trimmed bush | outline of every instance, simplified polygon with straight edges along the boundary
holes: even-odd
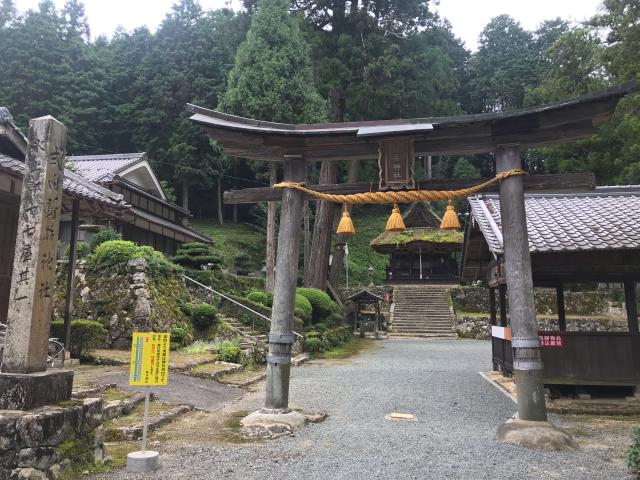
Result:
[[[100,322],[80,319],[71,321],[71,325],[70,350],[72,355],[77,358],[83,357],[92,349],[103,346],[106,340],[107,335],[107,331]],[[64,320],[56,320],[51,322],[51,327],[50,336],[59,339],[63,344],[66,335],[64,328]]]
[[[273,298],[272,294],[267,292],[254,290],[247,295],[246,298],[251,301],[257,303],[261,304],[268,307],[272,307]]]
[[[223,342],[217,349],[218,357],[220,360],[228,362],[239,363],[241,362],[242,353],[239,345],[229,342]]]
[[[341,325],[344,321],[344,316],[340,313],[333,313],[327,317],[325,321],[328,326],[333,327]]]
[[[312,307],[312,319],[313,323],[323,322],[333,313],[337,313],[339,309],[336,303],[324,292],[318,289],[310,288],[298,288],[296,293],[303,296],[308,299]]]
[[[93,254],[89,255],[87,259],[87,268],[95,272],[99,272],[105,269],[116,268],[120,270],[124,270],[130,260],[139,259],[144,259],[149,269],[150,273],[160,275],[170,273],[178,273],[180,269],[168,261],[161,252],[156,251],[152,248],[148,246],[139,246],[130,241],[118,240],[110,240],[104,242],[97,246]]]
[[[90,249],[90,252],[94,252],[97,247],[101,244],[107,241],[118,240],[122,240],[122,235],[118,232],[110,228],[104,228],[95,233],[90,239],[88,245]]]
[[[203,329],[208,327],[212,325],[216,322],[217,316],[217,309],[212,305],[206,303],[202,303],[193,307],[193,310],[191,318],[194,325],[199,328]]]
[[[306,323],[310,322],[312,318],[313,309],[311,304],[308,299],[304,296],[300,294],[296,293],[295,300],[295,316],[299,317]]]
[[[238,275],[246,275],[250,272],[252,259],[250,255],[246,253],[241,253],[234,258],[234,264],[236,271]]]
[[[170,336],[171,349],[176,349],[184,346],[190,335],[189,329],[187,327],[180,325],[175,325],[171,331]]]
[[[317,337],[306,337],[304,343],[305,351],[314,354],[320,353],[325,350],[323,343],[321,339]]]
[[[214,269],[218,269],[222,261],[221,256],[214,251],[206,244],[197,242],[185,243],[177,250],[176,254],[172,259],[173,262],[187,268],[196,269],[201,269],[201,267],[209,264],[213,265]]]
[[[76,246],[76,258],[81,259],[87,257],[91,253],[91,249],[88,243],[84,242],[78,242]],[[67,245],[65,252],[65,256],[68,260],[70,257],[70,245]]]

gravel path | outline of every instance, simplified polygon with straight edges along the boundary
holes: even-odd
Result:
[[[490,369],[490,346],[489,342],[446,340],[421,341],[413,340],[388,340],[380,343],[382,348],[370,351],[350,361],[329,366],[321,362],[294,369],[291,385],[291,407],[327,411],[330,416],[323,423],[306,427],[294,437],[281,438],[261,444],[164,446],[161,472],[147,476],[128,475],[124,472],[112,473],[103,478],[239,479],[321,479],[564,479],[619,479],[625,476],[624,467],[607,462],[610,452],[606,449],[585,449],[570,453],[551,453],[532,451],[494,441],[496,428],[515,412],[515,405],[476,373]],[[390,412],[414,413],[418,421],[388,421],[383,417]]]
[[[198,378],[176,372],[169,371],[168,386],[151,388],[155,398],[172,403],[184,403],[193,405],[197,409],[208,411],[215,411],[227,404],[241,398],[246,393],[242,389],[222,384],[215,381]],[[115,384],[119,387],[127,390],[144,392],[140,387],[132,387],[128,385],[129,374],[128,369],[120,373],[113,373],[99,377],[99,382],[103,384]]]

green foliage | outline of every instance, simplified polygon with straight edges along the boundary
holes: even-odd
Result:
[[[122,240],[122,235],[118,232],[110,228],[104,228],[95,233],[90,239],[89,242],[90,251],[94,252],[99,245],[107,241],[116,240]]]
[[[185,344],[191,336],[189,328],[183,325],[175,325],[170,332],[171,346],[172,349],[176,349],[181,347],[185,345]]]
[[[70,349],[73,356],[77,358],[83,357],[92,349],[103,346],[106,340],[107,332],[101,323],[93,320],[71,320],[71,335],[70,340],[71,344]],[[64,341],[66,334],[64,330],[64,320],[56,320],[51,322],[51,331],[50,336],[58,339]]]
[[[460,157],[457,161],[454,168],[454,176],[457,178],[474,178],[479,176],[479,173],[477,169],[470,161],[463,157]]]
[[[234,266],[236,269],[238,275],[247,275],[250,271],[252,263],[250,255],[247,253],[240,253],[235,257],[234,262]]]
[[[95,272],[99,272],[105,269],[116,269],[120,271],[125,271],[128,261],[136,259],[145,259],[149,270],[152,275],[160,275],[180,272],[179,268],[175,266],[167,260],[162,253],[154,250],[148,246],[138,246],[131,241],[117,240],[110,240],[104,242],[97,246],[93,254],[87,256],[87,268]]]
[[[304,349],[308,352],[314,354],[320,353],[326,349],[321,339],[317,337],[309,337],[305,338],[304,345]]]
[[[220,313],[227,317],[233,318],[241,322],[246,325],[251,327],[262,333],[268,333],[270,329],[270,321],[266,320],[231,302],[224,299],[221,301]],[[227,292],[227,296],[232,299],[261,314],[268,318],[271,318],[271,308],[265,306],[259,303],[256,303],[246,298],[239,297],[231,293]],[[293,330],[297,332],[302,332],[304,328],[303,320],[294,315],[293,324]]]
[[[626,456],[626,461],[627,465],[631,470],[637,474],[640,474],[640,427],[633,427],[630,433],[631,439],[631,443]]]
[[[91,249],[88,243],[84,242],[78,242],[76,245],[76,259],[82,259],[86,257],[91,253]],[[70,257],[70,245],[67,245],[65,252],[65,257],[68,258]]]
[[[262,291],[256,291],[254,290],[245,297],[252,302],[259,303],[265,306],[270,307],[272,306],[273,298],[272,294]]]
[[[340,313],[332,313],[325,321],[328,326],[332,327],[337,326],[343,323],[344,321],[344,316]]]
[[[312,306],[312,322],[317,323],[325,321],[332,313],[336,313],[339,309],[336,303],[324,292],[318,289],[310,288],[297,288],[296,295],[305,296]]]
[[[240,363],[242,359],[242,353],[239,345],[231,342],[223,342],[217,346],[218,358],[223,361],[235,363]]]
[[[217,320],[217,308],[214,306],[206,303],[202,303],[193,307],[193,310],[191,318],[194,325],[199,328],[202,329],[209,327],[214,324]]]
[[[296,291],[295,302],[295,316],[301,318],[305,323],[309,322],[312,318],[313,309],[312,305],[308,299],[303,295],[297,292]]]
[[[305,123],[325,120],[326,104],[314,88],[314,79],[309,50],[303,35],[299,19],[289,13],[290,2],[286,0],[261,0],[253,17],[246,39],[238,49],[234,66],[229,75],[228,88],[219,105],[220,109],[234,114],[278,122]]]
[[[198,269],[205,265],[212,264],[214,269],[218,269],[222,259],[214,250],[207,245],[199,242],[192,243],[185,243],[177,250],[176,254],[171,260],[175,263],[187,268]]]

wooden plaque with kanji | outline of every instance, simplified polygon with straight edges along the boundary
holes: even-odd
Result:
[[[411,189],[415,188],[415,182],[413,177],[414,165],[414,150],[412,137],[396,137],[384,139],[379,143],[379,165],[380,179],[379,188],[382,190],[390,190]]]

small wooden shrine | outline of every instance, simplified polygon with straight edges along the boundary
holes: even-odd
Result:
[[[373,333],[377,336],[382,327],[382,315],[380,311],[380,304],[384,299],[366,289],[364,289],[348,297],[348,301],[355,304],[354,319],[354,329],[359,331],[361,337],[365,336],[364,335],[367,324],[373,324]]]
[[[409,207],[403,216],[404,222],[406,227],[404,231],[385,231],[373,240],[370,245],[376,252],[389,255],[389,263],[386,269],[385,282],[390,284],[405,283],[446,283],[459,281],[459,259],[462,248],[463,235],[460,231],[449,229],[444,230],[440,228],[442,220],[432,209],[428,202],[416,202]]]

